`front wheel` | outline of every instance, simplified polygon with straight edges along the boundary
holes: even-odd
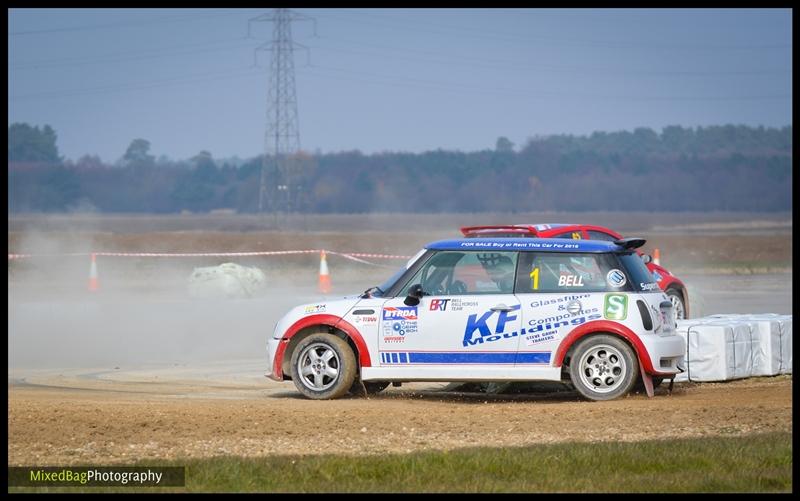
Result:
[[[294,351],[291,360],[291,371],[292,379],[297,389],[305,396],[312,399],[332,399],[340,397],[347,393],[353,384],[356,374],[356,361],[354,353],[346,341],[332,334],[318,333],[309,336],[301,341]]]
[[[674,316],[676,320],[684,320],[686,317],[686,310],[682,293],[678,289],[672,288],[668,288],[665,292],[673,306],[673,310]]]
[[[588,336],[578,342],[572,355],[570,366],[570,378],[575,389],[586,399],[598,401],[611,400],[628,394],[636,382],[638,364],[636,356],[632,349],[622,340],[614,336],[602,334]]]

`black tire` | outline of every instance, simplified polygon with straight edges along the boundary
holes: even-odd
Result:
[[[673,309],[676,319],[681,320],[688,318],[686,314],[686,306],[683,295],[680,290],[669,286],[665,292],[669,299],[673,304]]]
[[[365,381],[363,383],[369,395],[375,394],[379,393],[388,387],[391,383],[387,381]]]
[[[635,384],[638,378],[638,361],[635,354],[628,344],[615,336],[604,334],[596,334],[584,338],[578,342],[571,357],[570,370],[570,378],[575,389],[586,399],[597,401],[611,400],[628,394]]]
[[[373,395],[379,393],[388,387],[391,383],[388,381],[364,381],[363,383],[365,390],[366,388],[367,395]],[[350,394],[357,395],[362,395],[361,382],[356,378],[354,382],[349,391]]]
[[[357,371],[355,355],[346,341],[332,334],[324,333],[313,334],[302,340],[293,352],[291,359],[291,374],[293,382],[300,393],[309,398],[318,400],[339,398],[347,393],[353,385]]]

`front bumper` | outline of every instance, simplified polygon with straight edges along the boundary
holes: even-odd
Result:
[[[684,365],[684,358],[686,350],[686,343],[681,336],[676,334],[667,336],[651,335],[645,335],[639,337],[646,349],[652,365],[653,369],[652,375],[661,376],[672,376],[682,372]]]

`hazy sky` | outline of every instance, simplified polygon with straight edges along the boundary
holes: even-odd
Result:
[[[316,37],[312,22],[293,22],[293,40],[310,48],[310,61],[305,52],[295,53],[299,121],[302,149],[310,151],[421,151],[438,148],[471,151],[494,147],[497,137],[506,136],[520,147],[531,136],[567,133],[582,134],[647,126],[659,131],[666,125],[701,126],[731,123],[780,127],[791,124],[792,90],[792,17],[790,9],[642,9],[295,9],[316,19]],[[254,23],[254,38],[246,39],[248,20],[270,9],[10,9],[8,17],[8,121],[55,127],[61,154],[73,159],[90,153],[115,162],[135,137],[151,141],[151,154],[187,159],[205,148],[217,158],[236,156],[247,158],[263,153],[269,54],[262,52],[254,69],[254,48],[272,36],[271,23]]]

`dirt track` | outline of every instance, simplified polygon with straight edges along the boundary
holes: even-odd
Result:
[[[407,384],[370,398],[353,397],[332,401],[312,401],[301,398],[291,383],[233,379],[189,380],[158,383],[158,376],[114,379],[63,376],[39,379],[37,383],[18,381],[9,386],[9,464],[121,464],[132,460],[227,455],[257,456],[271,454],[369,454],[483,446],[515,446],[566,441],[633,441],[658,438],[748,434],[760,432],[792,430],[792,376],[757,378],[724,383],[676,384],[671,396],[665,388],[658,388],[655,399],[639,394],[608,402],[583,402],[574,392],[545,389],[533,393],[500,395],[444,391],[445,384]]]

